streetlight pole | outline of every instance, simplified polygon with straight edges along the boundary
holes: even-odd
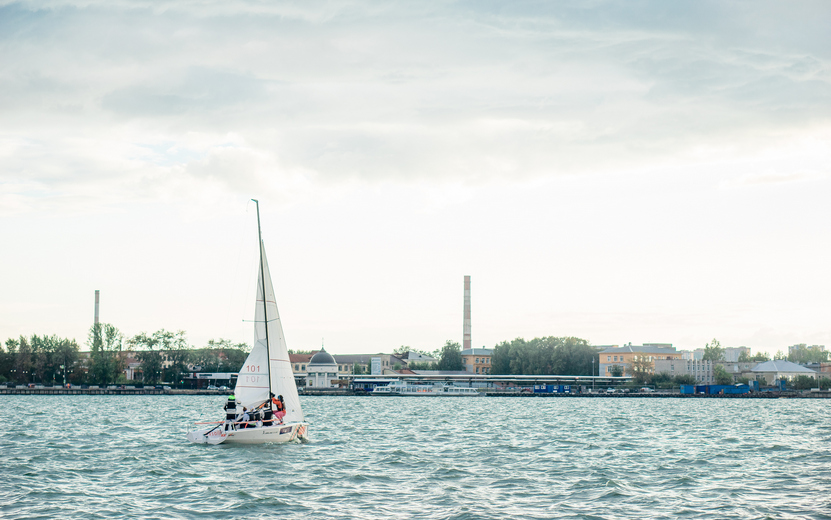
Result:
[[[595,380],[596,382],[595,375],[595,369],[594,371],[595,360],[593,356],[592,359],[592,393],[594,393],[595,389]]]

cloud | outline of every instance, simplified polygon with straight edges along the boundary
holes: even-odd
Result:
[[[11,186],[40,183],[65,196],[163,196],[176,186],[207,179],[232,191],[272,187],[289,179],[296,188],[352,182],[485,182],[508,179],[520,182],[551,176],[658,168],[683,161],[747,161],[784,135],[831,127],[827,109],[831,88],[827,31],[813,20],[827,10],[822,4],[809,4],[801,14],[775,3],[669,5],[662,3],[520,3],[499,7],[464,2],[448,4],[350,2],[344,3],[177,2],[165,5],[146,3],[48,1],[4,4],[0,9],[0,44],[5,50],[0,82],[0,143],[28,143],[0,147],[0,180]],[[783,17],[804,21],[799,30],[777,23]],[[800,164],[799,171],[823,171],[821,163]],[[193,147],[196,135],[212,145]],[[701,150],[717,150],[716,156],[701,157]],[[784,179],[802,175],[783,170]],[[232,134],[236,144],[220,144]]]
[[[779,184],[817,180],[822,179],[824,176],[816,172],[796,172],[784,173],[768,172],[770,173],[750,174],[746,174],[732,181],[727,182],[722,185],[725,187],[741,187],[771,184]]]

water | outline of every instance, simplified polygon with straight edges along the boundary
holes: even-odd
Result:
[[[0,517],[17,518],[366,518],[540,519],[549,518],[831,518],[831,421],[826,400],[785,400],[496,398],[301,397],[313,437],[311,443],[257,446],[191,445],[184,440],[190,421],[218,418],[224,399],[213,396],[0,396],[5,428],[1,440]]]

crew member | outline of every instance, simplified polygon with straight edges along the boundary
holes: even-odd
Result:
[[[275,397],[273,393],[269,393],[270,399],[263,404],[263,419],[262,419],[264,426],[271,426],[273,423],[273,415],[272,404]]]
[[[249,428],[249,424],[248,423],[250,420],[250,416],[247,408],[243,406],[243,411],[240,417],[238,422],[242,422],[241,428]]]
[[[286,414],[284,401],[283,400],[283,395],[279,395],[275,400],[272,393],[272,408],[274,412],[274,416],[278,419],[280,424],[284,423],[283,422],[283,418]]]
[[[232,393],[228,398],[228,400],[224,408],[226,412],[226,419],[225,430],[227,431],[236,419],[236,409],[237,407],[235,397]]]

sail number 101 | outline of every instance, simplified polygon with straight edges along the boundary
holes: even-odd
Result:
[[[245,371],[258,373],[260,370],[260,366],[258,365],[246,365],[245,367]]]

